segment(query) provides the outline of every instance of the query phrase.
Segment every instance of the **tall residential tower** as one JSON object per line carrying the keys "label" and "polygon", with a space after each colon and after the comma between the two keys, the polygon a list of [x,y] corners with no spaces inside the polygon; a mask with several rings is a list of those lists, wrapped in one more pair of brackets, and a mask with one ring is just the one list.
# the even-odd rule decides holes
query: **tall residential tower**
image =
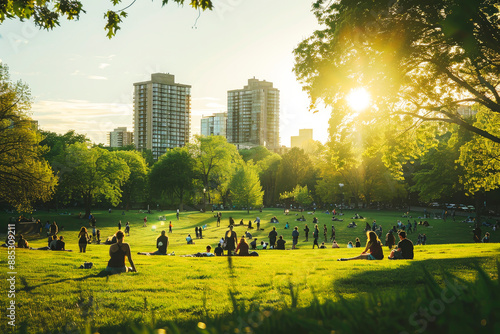
{"label": "tall residential tower", "polygon": [[175,83],[174,75],[159,73],[151,74],[151,81],[134,83],[134,143],[137,150],[151,149],[155,161],[170,148],[185,146],[188,143],[190,134],[190,101],[191,97],[190,92],[191,86],[177,83]]}
{"label": "tall residential tower", "polygon": [[236,144],[240,148],[244,148],[262,145],[271,150],[279,149],[279,90],[273,87],[272,83],[253,78],[248,80],[248,84],[242,89],[232,90],[228,91],[228,103],[227,136],[228,142]]}

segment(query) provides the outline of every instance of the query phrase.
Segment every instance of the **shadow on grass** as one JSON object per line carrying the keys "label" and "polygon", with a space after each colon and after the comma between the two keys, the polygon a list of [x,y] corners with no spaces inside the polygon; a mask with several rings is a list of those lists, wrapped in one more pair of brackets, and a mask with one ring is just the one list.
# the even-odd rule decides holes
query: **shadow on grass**
{"label": "shadow on grass", "polygon": [[[426,271],[435,277],[436,281],[440,283],[443,277],[445,271],[449,273],[468,271],[472,274],[477,272],[477,268],[489,261],[494,266],[497,260],[493,257],[478,257],[476,258],[430,259],[420,261],[410,260],[393,260],[406,265],[400,268],[389,268],[380,270],[367,268],[362,271],[352,271],[347,278],[335,279],[332,283],[336,292],[342,294],[372,293],[375,291],[389,290],[398,287],[402,289],[410,289],[420,287],[424,285],[426,281]],[[355,263],[359,263],[364,260],[360,260]],[[382,261],[391,261],[385,259]]]}
{"label": "shadow on grass", "polygon": [[46,283],[30,286],[26,279],[23,277],[20,278],[21,282],[23,286],[24,287],[19,290],[22,291],[29,292],[39,287],[44,286],[67,282],[67,281],[78,282],[84,281],[88,279],[95,278],[106,278],[106,282],[108,281],[109,277],[117,274],[112,274],[104,270],[103,270],[98,273],[80,277],[78,278],[68,278],[57,280],[56,280]]}

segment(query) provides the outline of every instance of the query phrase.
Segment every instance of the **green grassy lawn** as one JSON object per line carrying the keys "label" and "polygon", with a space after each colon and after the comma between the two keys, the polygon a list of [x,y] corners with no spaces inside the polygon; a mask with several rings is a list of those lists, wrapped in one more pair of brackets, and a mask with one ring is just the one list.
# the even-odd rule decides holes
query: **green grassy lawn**
{"label": "green grassy lawn", "polygon": [[[476,264],[480,265],[492,278],[497,279],[496,262],[500,260],[500,233],[483,228],[483,233],[489,231],[492,235],[490,244],[472,244],[472,226],[456,221],[430,220],[431,228],[418,227],[418,232],[426,233],[428,245],[415,247],[415,259],[411,261],[364,261],[338,262],[336,258],[357,256],[362,250],[345,248],[346,243],[359,237],[363,245],[367,241],[363,231],[365,220],[357,220],[358,228],[350,229],[346,225],[352,220],[344,218],[344,222],[335,222],[337,240],[343,249],[312,249],[312,230],[308,242],[304,242],[303,229],[306,223],[312,228],[312,215],[305,214],[307,222],[294,222],[295,216],[284,216],[281,210],[266,210],[262,213],[223,212],[221,227],[217,227],[212,213],[183,212],[178,222],[173,211],[148,214],[131,211],[122,216],[120,211],[95,213],[102,240],[116,232],[118,220],[122,221],[123,230],[127,220],[131,222],[131,235],[124,240],[131,244],[133,259],[139,272],[103,277],[98,275],[107,265],[109,246],[89,244],[85,254],[78,252],[77,235],[81,226],[88,226],[88,220],[78,219],[78,212],[68,215],[38,213],[37,219],[55,221],[65,230],[59,233],[65,237],[66,247],[75,252],[57,252],[16,249],[17,284],[16,304],[18,330],[33,333],[71,333],[89,323],[101,332],[113,333],[113,327],[135,320],[148,323],[152,318],[180,322],[224,314],[233,311],[228,291],[233,290],[237,299],[249,304],[254,303],[273,311],[291,304],[290,284],[298,291],[298,307],[306,307],[315,298],[322,300],[336,300],[341,296],[349,299],[375,292],[380,293],[418,288],[424,283],[424,267],[442,284],[444,270],[469,281],[474,279]],[[241,257],[191,258],[178,256],[204,251],[207,244],[214,246],[227,230],[229,215],[238,223],[241,218],[247,223],[259,215],[263,231],[252,230],[253,237],[267,241],[267,235],[274,225],[287,242],[287,251],[259,250],[259,257]],[[173,221],[174,231],[170,236],[169,252],[175,251],[176,256],[139,256],[137,252],[154,251],[156,238],[162,229],[168,230],[169,219]],[[359,211],[370,223],[374,219],[384,227],[384,233],[400,218],[398,213],[386,211]],[[194,227],[207,224],[203,240],[195,240],[195,245],[186,245],[185,238],[189,232],[194,237]],[[299,249],[291,250],[291,230],[283,230],[286,220],[292,227],[299,226]],[[330,232],[332,223],[328,215],[316,212],[320,225],[326,224]],[[46,247],[46,237],[35,239],[28,238],[31,247]],[[7,272],[7,251],[3,247],[0,266],[3,273]],[[85,261],[94,262],[94,268],[89,270],[77,269]],[[3,213],[0,217],[3,232],[9,215]],[[246,227],[236,225],[235,230],[239,237],[246,231]],[[5,333],[9,330],[5,321],[0,324],[0,332]],[[271,216],[278,216],[279,224],[269,224]],[[7,291],[7,280],[1,280],[0,289]],[[144,215],[148,217],[148,227],[142,227]],[[1,297],[3,309],[7,300],[5,292]],[[166,221],[158,221],[160,215],[166,217]],[[408,237],[416,242],[416,233]],[[344,216],[349,218],[355,213],[351,211]],[[385,256],[389,255],[388,248],[384,247]]]}

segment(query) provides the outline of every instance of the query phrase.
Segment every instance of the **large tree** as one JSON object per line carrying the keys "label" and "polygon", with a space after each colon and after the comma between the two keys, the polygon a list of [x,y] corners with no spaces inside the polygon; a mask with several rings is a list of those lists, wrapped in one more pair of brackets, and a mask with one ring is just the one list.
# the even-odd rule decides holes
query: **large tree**
{"label": "large tree", "polygon": [[[7,19],[18,19],[22,21],[26,19],[33,19],[36,25],[41,28],[49,30],[59,26],[62,19],[71,20],[78,20],[81,14],[86,14],[82,0],[51,0],[23,1],[9,0],[0,2],[0,23]],[[121,0],[109,0],[109,4],[114,8],[107,11],[104,15],[106,22],[105,29],[109,38],[113,37],[120,28],[121,20],[127,16],[126,10],[134,4],[136,0],[130,1],[130,3],[125,3]],[[213,5],[211,0],[192,0],[188,3],[193,8],[203,10],[212,9]],[[171,0],[182,6],[186,1],[184,0]],[[160,0],[163,7],[170,1],[166,0]]]}
{"label": "large tree", "polygon": [[130,171],[130,177],[121,185],[122,195],[122,202],[126,210],[129,210],[132,204],[143,203],[146,197],[146,193],[148,169],[146,162],[141,153],[134,151],[114,151],[113,154],[124,161],[127,165]]}
{"label": "large tree", "polygon": [[185,196],[193,190],[195,173],[194,169],[195,163],[187,148],[175,148],[162,155],[157,162],[153,165],[149,174],[149,187],[153,200],[164,202],[168,198],[172,199],[175,198],[175,203],[182,212]]}
{"label": "large tree", "polygon": [[256,168],[251,164],[242,163],[242,164],[236,171],[230,183],[230,191],[232,203],[240,207],[245,207],[248,214],[251,207],[255,208],[263,205],[263,193],[262,189]]}
{"label": "large tree", "polygon": [[212,190],[217,190],[222,200],[223,204],[226,204],[231,178],[234,173],[235,168],[241,164],[242,159],[237,150],[235,145],[228,143],[225,137],[219,136],[196,136],[194,143],[188,146],[191,155],[195,160],[195,170],[202,182],[203,188],[206,194],[205,199],[211,200]]}
{"label": "large tree", "polygon": [[489,140],[500,143],[500,136],[486,127],[470,122],[459,113],[459,107],[475,103],[483,106],[495,113],[500,113],[500,95],[498,89],[500,69],[500,8],[496,1],[486,0],[465,1],[461,0],[400,0],[396,1],[378,0],[365,1],[355,0],[319,0],[314,3],[313,10],[323,28],[302,42],[295,51],[296,60],[295,71],[314,104],[322,101],[334,108],[335,117],[348,121],[357,115],[351,110],[342,106],[346,96],[355,88],[363,86],[370,92],[373,106],[360,117],[387,124],[397,124],[395,134],[410,130],[426,122],[454,123]]}
{"label": "large tree", "polygon": [[105,199],[115,206],[120,203],[122,192],[121,188],[129,178],[130,174],[130,170],[126,162],[114,154],[98,147],[90,147],[85,143],[76,143],[69,146],[66,151],[61,154],[58,175],[61,181],[61,186],[68,190],[68,196],[74,199],[83,199],[85,210],[85,217],[90,214],[92,206],[96,200]]}
{"label": "large tree", "polygon": [[307,154],[305,154],[304,150],[297,148],[293,148],[283,155],[280,166],[279,165],[277,176],[277,190],[280,194],[287,191],[291,191],[298,185],[302,186],[307,185],[314,195],[314,189],[316,184],[317,174],[317,170]]}
{"label": "large tree", "polygon": [[31,101],[28,87],[20,82],[14,83],[10,81],[8,70],[6,66],[0,63],[0,198],[13,206],[19,211],[31,211],[33,203],[37,201],[48,201],[53,194],[57,181],[50,166],[43,157],[44,149],[40,144],[42,137],[28,116]]}

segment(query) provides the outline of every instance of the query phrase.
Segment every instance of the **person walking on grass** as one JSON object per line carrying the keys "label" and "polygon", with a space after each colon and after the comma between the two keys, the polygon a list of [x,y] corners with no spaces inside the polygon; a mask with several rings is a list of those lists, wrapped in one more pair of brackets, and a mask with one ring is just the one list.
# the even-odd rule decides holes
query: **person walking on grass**
{"label": "person walking on grass", "polygon": [[298,228],[299,227],[295,226],[293,231],[292,232],[292,249],[296,249],[296,244],[297,246],[299,235]]}
{"label": "person walking on grass", "polygon": [[128,236],[130,236],[130,223],[127,221],[125,228],[125,234]]}
{"label": "person walking on grass", "polygon": [[313,232],[314,243],[313,241],[313,250],[315,245],[319,247],[318,241],[319,235],[319,229],[317,223]]}
{"label": "person walking on grass", "polygon": [[122,224],[121,223],[121,219],[118,224],[118,230],[121,230]]}
{"label": "person walking on grass", "polygon": [[307,225],[306,223],[305,225],[305,229],[304,227],[305,235],[305,239],[306,237],[305,241],[307,242],[308,240],[308,235],[310,230]]}
{"label": "person walking on grass", "polygon": [[383,253],[382,246],[379,239],[374,231],[367,231],[367,243],[364,251],[358,256],[350,258],[339,258],[338,261],[359,260],[383,260]]}
{"label": "person walking on grass", "polygon": [[324,231],[324,242],[328,241],[327,240],[327,236],[328,230],[326,224],[324,224],[323,233]]}
{"label": "person walking on grass", "polygon": [[169,233],[172,233],[172,229],[173,225],[171,221],[169,223]]}
{"label": "person walking on grass", "polygon": [[330,241],[334,241],[336,236],[336,232],[334,226],[335,225],[332,225],[331,234],[331,236]]}
{"label": "person walking on grass", "polygon": [[80,253],[85,253],[87,247],[89,236],[86,228],[82,226],[78,235],[78,241]]}
{"label": "person walking on grass", "polygon": [[275,227],[274,226],[271,232],[270,232],[268,236],[270,241],[270,243],[269,243],[271,248],[274,249],[275,247],[277,236],[277,232]]}
{"label": "person walking on grass", "polygon": [[228,251],[228,256],[232,256],[232,251],[236,250],[237,238],[236,232],[233,231],[233,227],[234,226],[230,225],[228,230],[225,235],[224,244],[225,242],[227,253]]}

